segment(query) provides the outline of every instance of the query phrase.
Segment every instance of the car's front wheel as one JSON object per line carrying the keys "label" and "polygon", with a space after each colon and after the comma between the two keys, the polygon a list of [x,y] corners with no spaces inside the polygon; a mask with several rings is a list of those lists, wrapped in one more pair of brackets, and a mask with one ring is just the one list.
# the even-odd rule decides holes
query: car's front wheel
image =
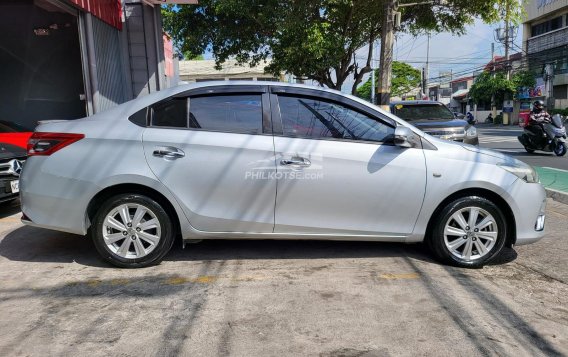
{"label": "car's front wheel", "polygon": [[505,244],[507,234],[505,217],[499,207],[489,200],[485,198],[474,196],[469,196],[456,199],[445,206],[435,220],[429,242],[433,251],[438,258],[449,264],[462,267],[480,267],[484,265],[500,253]]}
{"label": "car's front wheel", "polygon": [[123,194],[112,197],[102,204],[95,216],[91,230],[92,239],[97,250],[104,259],[114,265],[126,268],[135,268],[158,264],[171,248],[175,237],[174,227],[165,209],[157,202],[147,196],[136,194]]}

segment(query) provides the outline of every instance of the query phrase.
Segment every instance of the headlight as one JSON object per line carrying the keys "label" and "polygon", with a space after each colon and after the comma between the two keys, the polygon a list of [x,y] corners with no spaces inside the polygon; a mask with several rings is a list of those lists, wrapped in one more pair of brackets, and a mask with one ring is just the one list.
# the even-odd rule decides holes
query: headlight
{"label": "headlight", "polygon": [[474,126],[470,126],[466,131],[466,136],[470,137],[474,137],[477,136],[477,131],[475,127]]}
{"label": "headlight", "polygon": [[503,164],[498,164],[498,166],[513,174],[528,183],[539,183],[539,178],[537,173],[531,166],[527,165],[522,165],[524,166],[519,165],[506,163],[501,163]]}

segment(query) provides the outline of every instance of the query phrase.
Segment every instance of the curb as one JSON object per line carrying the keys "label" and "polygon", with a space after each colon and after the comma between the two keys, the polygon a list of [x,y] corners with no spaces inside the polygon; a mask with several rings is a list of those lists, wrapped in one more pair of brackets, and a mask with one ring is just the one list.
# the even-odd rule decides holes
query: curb
{"label": "curb", "polygon": [[547,196],[547,197],[551,198],[555,201],[568,205],[568,193],[547,188],[545,188]]}

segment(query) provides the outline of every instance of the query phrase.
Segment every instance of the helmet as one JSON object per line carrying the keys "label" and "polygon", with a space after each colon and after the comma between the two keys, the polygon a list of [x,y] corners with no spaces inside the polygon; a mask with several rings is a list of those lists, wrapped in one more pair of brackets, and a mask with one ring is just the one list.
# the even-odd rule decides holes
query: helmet
{"label": "helmet", "polygon": [[543,109],[544,105],[544,102],[542,100],[538,100],[533,103],[533,108],[536,109],[540,110]]}

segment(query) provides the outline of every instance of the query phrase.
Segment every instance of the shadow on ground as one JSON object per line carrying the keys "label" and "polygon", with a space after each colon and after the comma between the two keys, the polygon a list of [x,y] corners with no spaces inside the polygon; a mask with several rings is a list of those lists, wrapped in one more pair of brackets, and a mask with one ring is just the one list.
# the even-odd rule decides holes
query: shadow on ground
{"label": "shadow on ground", "polygon": [[[181,249],[181,243],[177,241],[171,252],[166,256],[165,261],[190,261],[280,259],[317,259],[340,258],[372,258],[407,257],[428,262],[433,262],[431,255],[425,246],[421,244],[412,244],[372,242],[298,240],[206,240],[198,243],[187,244],[185,249]],[[75,262],[82,265],[98,267],[111,267],[100,259],[91,240],[87,237],[25,226],[16,229],[8,234],[0,243],[0,255],[12,261],[33,262],[69,263]],[[501,264],[513,261],[517,255],[513,249],[506,249],[493,264]]]}
{"label": "shadow on ground", "polygon": [[0,219],[16,214],[21,211],[20,204],[20,200],[18,199],[14,199],[14,200],[6,202],[0,203]]}

